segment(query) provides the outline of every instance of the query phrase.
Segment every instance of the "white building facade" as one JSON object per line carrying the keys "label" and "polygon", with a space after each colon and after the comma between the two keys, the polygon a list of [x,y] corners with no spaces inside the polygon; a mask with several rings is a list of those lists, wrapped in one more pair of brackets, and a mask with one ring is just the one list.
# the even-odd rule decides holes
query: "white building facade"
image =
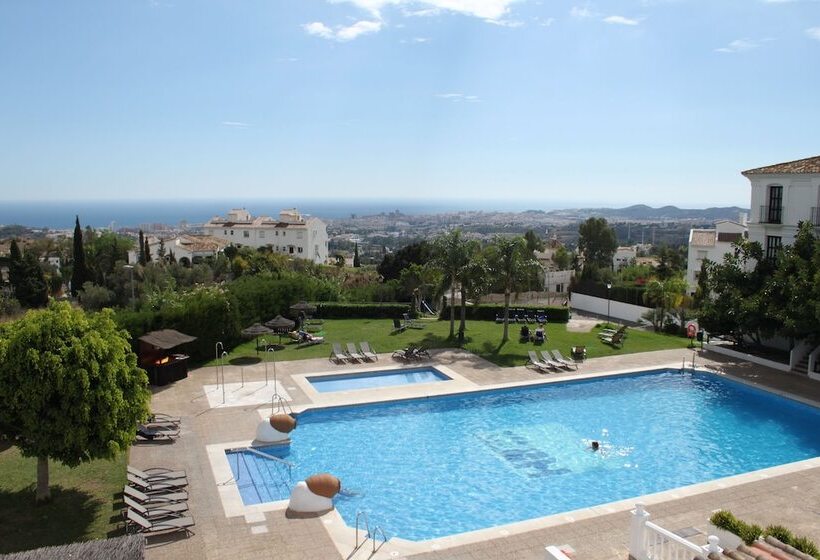
{"label": "white building facade", "polygon": [[732,246],[734,242],[747,237],[748,233],[744,215],[739,222],[724,220],[716,222],[714,229],[691,229],[689,237],[687,272],[686,276],[689,294],[694,295],[698,284],[700,271],[704,260],[721,263],[725,255],[733,251]]}
{"label": "white building facade", "polygon": [[613,270],[618,271],[628,266],[634,262],[638,255],[638,250],[637,246],[619,246],[613,255]]}
{"label": "white building facade", "polygon": [[820,155],[814,157],[748,170],[741,173],[751,182],[751,215],[748,226],[750,240],[760,242],[766,258],[775,258],[783,245],[793,244],[798,228],[798,223],[807,221],[820,228]]}
{"label": "white building facade", "polygon": [[326,224],[319,218],[304,216],[295,209],[282,210],[277,219],[266,216],[259,216],[255,218],[245,209],[232,209],[225,218],[215,217],[203,225],[203,232],[238,247],[247,246],[256,248],[268,246],[275,252],[298,258],[310,260],[318,264],[326,263],[328,255],[328,240]]}

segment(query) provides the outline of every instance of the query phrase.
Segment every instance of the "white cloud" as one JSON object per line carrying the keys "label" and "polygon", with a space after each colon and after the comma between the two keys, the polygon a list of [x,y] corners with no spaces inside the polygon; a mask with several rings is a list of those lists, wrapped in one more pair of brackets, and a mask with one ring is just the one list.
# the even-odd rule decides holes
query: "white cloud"
{"label": "white cloud", "polygon": [[549,27],[555,22],[555,18],[551,17],[545,18],[540,18],[538,15],[533,18],[537,25],[544,27]]}
{"label": "white cloud", "polygon": [[435,95],[435,97],[442,99],[448,100],[454,102],[463,102],[476,103],[480,102],[480,98],[475,95],[468,95],[461,93],[440,93]]}
{"label": "white cloud", "polygon": [[328,0],[333,3],[350,3],[368,12],[375,17],[380,18],[382,9],[387,6],[393,5],[411,10],[415,10],[414,15],[436,15],[428,11],[449,11],[493,21],[501,19],[508,13],[511,5],[522,0]]}
{"label": "white cloud", "polygon": [[361,35],[378,32],[384,24],[380,21],[376,21],[360,20],[348,26],[338,26],[332,28],[321,22],[311,22],[302,26],[305,31],[309,34],[330,40],[334,40],[342,42],[349,41],[354,39]]}
{"label": "white cloud", "polygon": [[628,18],[618,15],[612,15],[603,18],[603,22],[610,24],[622,25],[631,26],[638,26],[641,20]]}
{"label": "white cloud", "polygon": [[813,27],[805,30],[805,33],[811,38],[820,41],[820,27]]}
{"label": "white cloud", "polygon": [[486,22],[496,25],[506,27],[515,28],[523,26],[524,22],[519,20],[499,19],[497,20],[487,19]]}
{"label": "white cloud", "polygon": [[228,127],[235,128],[247,128],[251,126],[249,123],[242,122],[238,121],[223,121],[222,120],[221,125]]}
{"label": "white cloud", "polygon": [[758,43],[749,39],[738,39],[732,41],[725,47],[715,49],[716,52],[727,53],[738,53],[747,52],[758,47]]}

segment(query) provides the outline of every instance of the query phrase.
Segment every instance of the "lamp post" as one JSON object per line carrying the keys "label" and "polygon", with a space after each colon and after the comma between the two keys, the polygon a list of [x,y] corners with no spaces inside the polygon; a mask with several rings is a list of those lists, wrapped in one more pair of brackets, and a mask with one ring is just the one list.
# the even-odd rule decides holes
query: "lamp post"
{"label": "lamp post", "polygon": [[611,282],[607,282],[606,286],[607,288],[607,326],[609,325],[610,319],[610,290],[612,286]]}
{"label": "lamp post", "polygon": [[129,270],[130,275],[131,293],[131,304],[133,308],[135,301],[135,295],[134,278],[133,274],[134,266],[129,264],[125,264],[127,265],[123,265],[123,268]]}

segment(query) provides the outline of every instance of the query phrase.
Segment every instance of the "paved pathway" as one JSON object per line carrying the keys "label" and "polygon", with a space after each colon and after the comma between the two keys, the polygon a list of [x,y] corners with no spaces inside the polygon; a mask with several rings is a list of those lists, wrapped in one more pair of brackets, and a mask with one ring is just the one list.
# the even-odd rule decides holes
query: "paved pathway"
{"label": "paved pathway", "polygon": [[[280,511],[226,518],[217,485],[226,481],[214,480],[205,445],[251,439],[261,416],[256,406],[211,408],[202,387],[216,383],[214,367],[193,371],[188,379],[154,390],[152,409],[183,416],[182,438],[172,444],[142,444],[131,449],[131,463],[139,467],[164,466],[188,471],[190,486],[190,508],[196,520],[196,535],[187,539],[176,538],[154,542],[147,552],[148,559],[227,558],[330,559],[345,558],[353,542],[341,553],[330,537],[323,518],[289,519]],[[704,532],[706,519],[712,510],[726,507],[748,521],[761,524],[782,523],[820,543],[820,467],[769,478],[708,493],[660,503],[647,507],[654,520],[672,530],[693,527]],[[569,544],[577,550],[579,559],[627,558],[629,513],[620,512],[439,551],[417,554],[413,558],[496,559],[542,559],[545,544]],[[716,354],[695,354],[696,365],[707,365],[751,382],[820,402],[820,384],[799,376],[777,372],[756,365],[740,363]],[[433,361],[455,371],[466,380],[480,386],[539,380],[545,377],[524,367],[502,368],[461,350],[434,351]],[[548,375],[552,378],[570,378],[593,373],[644,368],[667,364],[680,364],[684,358],[691,365],[693,351],[673,350],[587,360],[577,371]],[[290,394],[294,407],[311,404],[311,398],[293,376],[306,373],[349,370],[353,366],[333,365],[322,359],[277,363],[277,378]],[[244,368],[229,366],[224,369],[227,383],[238,382],[243,373],[246,380],[264,380],[264,365]],[[389,356],[382,356],[379,363],[395,365]],[[380,556],[388,557],[389,543]]]}

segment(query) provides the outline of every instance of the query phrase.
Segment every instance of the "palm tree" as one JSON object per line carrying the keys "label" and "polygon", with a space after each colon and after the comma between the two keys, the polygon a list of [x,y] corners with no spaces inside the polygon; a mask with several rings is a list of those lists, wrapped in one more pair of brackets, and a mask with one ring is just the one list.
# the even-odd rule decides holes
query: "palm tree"
{"label": "palm tree", "polygon": [[663,280],[655,279],[648,283],[644,295],[645,301],[655,306],[653,314],[653,326],[656,331],[662,330],[666,316],[669,310],[681,307],[685,302],[685,298],[686,282],[682,277],[676,276]]}
{"label": "palm tree", "polygon": [[469,257],[466,245],[461,236],[461,231],[457,229],[438,237],[433,244],[434,264],[443,271],[442,286],[449,286],[450,292],[450,330],[449,337],[453,338],[455,334],[455,310],[454,305],[456,285],[461,275],[461,269],[469,263]]}
{"label": "palm tree", "polygon": [[479,296],[488,291],[489,270],[481,252],[480,244],[476,241],[465,242],[465,249],[467,260],[459,271],[458,278],[460,289],[461,303],[460,324],[458,334],[459,342],[463,344],[466,327],[466,309],[467,299]]}
{"label": "palm tree", "polygon": [[520,282],[525,281],[532,268],[538,265],[534,260],[528,257],[526,243],[523,237],[507,237],[497,236],[489,249],[491,268],[496,277],[504,287],[504,325],[502,343],[508,340],[509,311],[510,297],[512,292]]}

